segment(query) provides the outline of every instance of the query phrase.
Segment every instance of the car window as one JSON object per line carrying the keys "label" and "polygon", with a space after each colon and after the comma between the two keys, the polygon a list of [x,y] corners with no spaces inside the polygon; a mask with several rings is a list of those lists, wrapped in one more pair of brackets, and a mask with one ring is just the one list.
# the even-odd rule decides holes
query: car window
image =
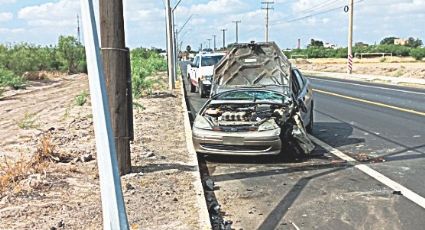
{"label": "car window", "polygon": [[305,80],[303,78],[301,74],[298,70],[294,70],[296,80],[298,83],[299,88],[302,89],[303,89],[305,84]]}
{"label": "car window", "polygon": [[193,63],[194,66],[199,67],[199,58],[201,57],[197,56],[196,56]]}
{"label": "car window", "polygon": [[297,95],[298,95],[300,90],[300,86],[298,81],[294,70],[292,72],[292,79],[291,77],[292,83],[292,89],[296,96]]}
{"label": "car window", "polygon": [[249,91],[242,90],[238,90],[236,91],[232,91],[226,92],[221,94],[217,97],[214,99],[223,100],[254,100],[252,101],[259,100],[263,100],[282,101],[283,99],[283,95],[270,91],[253,91],[249,90]]}
{"label": "car window", "polygon": [[223,55],[219,55],[221,56],[203,56],[201,60],[201,66],[212,66],[216,64],[222,59]]}

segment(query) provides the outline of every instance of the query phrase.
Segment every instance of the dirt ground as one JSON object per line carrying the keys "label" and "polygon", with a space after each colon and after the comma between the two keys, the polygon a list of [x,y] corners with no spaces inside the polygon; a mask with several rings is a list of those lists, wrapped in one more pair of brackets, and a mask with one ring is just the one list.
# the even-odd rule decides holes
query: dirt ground
{"label": "dirt ground", "polygon": [[[32,81],[26,90],[5,92],[0,100],[0,182],[5,178],[7,170],[17,166],[12,162],[18,162],[23,159],[33,167],[32,158],[42,145],[41,140],[48,139],[50,147],[58,159],[50,157],[42,171],[29,170],[22,172],[15,182],[10,182],[7,187],[0,189],[0,229],[102,229],[102,221],[98,175],[91,109],[89,97],[84,105],[80,106],[76,104],[76,97],[84,92],[88,92],[88,81],[86,75],[73,75],[52,80]],[[199,223],[195,197],[203,194],[194,194],[192,173],[196,169],[188,163],[189,156],[186,149],[180,91],[170,92],[159,90],[152,95],[137,99],[134,114],[135,139],[131,146],[133,173],[122,177],[122,183],[129,222],[132,229],[197,229]],[[156,77],[165,82],[165,74],[161,74]]]}
{"label": "dirt ground", "polygon": [[[359,74],[376,75],[396,77],[403,77],[425,79],[425,61],[416,61],[412,58],[386,57],[384,58],[365,58],[361,59],[355,58],[353,65],[353,73]],[[299,59],[293,60],[293,63],[302,70],[306,70],[326,72],[336,72],[345,73],[347,68],[346,59],[338,59],[327,58],[323,59]]]}

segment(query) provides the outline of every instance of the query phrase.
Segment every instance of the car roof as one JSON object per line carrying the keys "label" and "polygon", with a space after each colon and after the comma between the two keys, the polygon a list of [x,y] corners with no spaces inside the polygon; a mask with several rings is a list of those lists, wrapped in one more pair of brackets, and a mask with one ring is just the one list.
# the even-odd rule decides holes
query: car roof
{"label": "car roof", "polygon": [[226,54],[224,53],[201,53],[203,54],[199,54],[197,55],[202,57],[203,56],[223,56]]}

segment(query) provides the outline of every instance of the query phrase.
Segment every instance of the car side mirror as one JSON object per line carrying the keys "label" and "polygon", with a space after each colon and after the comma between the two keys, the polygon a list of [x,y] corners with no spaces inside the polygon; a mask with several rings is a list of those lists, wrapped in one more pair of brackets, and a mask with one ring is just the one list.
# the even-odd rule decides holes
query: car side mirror
{"label": "car side mirror", "polygon": [[304,101],[300,98],[299,100],[298,98],[298,105],[301,111],[305,113],[307,112],[307,107]]}

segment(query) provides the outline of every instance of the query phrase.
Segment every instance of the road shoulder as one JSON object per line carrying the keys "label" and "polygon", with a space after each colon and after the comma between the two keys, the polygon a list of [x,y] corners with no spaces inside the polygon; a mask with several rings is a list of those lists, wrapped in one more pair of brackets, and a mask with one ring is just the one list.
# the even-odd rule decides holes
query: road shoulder
{"label": "road shoulder", "polygon": [[380,76],[376,75],[354,74],[349,75],[345,73],[325,72],[305,70],[301,70],[305,75],[315,77],[322,78],[337,79],[353,81],[364,82],[376,83],[392,85],[408,86],[413,87],[421,88],[425,88],[425,79],[398,77]]}

